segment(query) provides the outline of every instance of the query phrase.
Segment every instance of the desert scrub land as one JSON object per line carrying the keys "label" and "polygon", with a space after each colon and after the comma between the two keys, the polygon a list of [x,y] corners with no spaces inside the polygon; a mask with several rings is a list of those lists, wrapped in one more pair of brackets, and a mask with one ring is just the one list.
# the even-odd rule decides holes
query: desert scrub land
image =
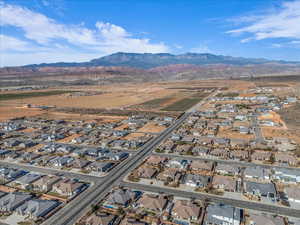
{"label": "desert scrub land", "polygon": [[60,90],[52,90],[50,91],[41,91],[27,92],[13,93],[9,93],[1,94],[0,97],[0,101],[9,100],[20,99],[36,97],[42,97],[47,96],[58,95],[72,92],[74,91]]}
{"label": "desert scrub land", "polygon": [[279,113],[280,114],[282,119],[284,120],[287,125],[289,129],[299,129],[300,131],[300,103],[296,103],[295,105],[287,108],[282,109]]}

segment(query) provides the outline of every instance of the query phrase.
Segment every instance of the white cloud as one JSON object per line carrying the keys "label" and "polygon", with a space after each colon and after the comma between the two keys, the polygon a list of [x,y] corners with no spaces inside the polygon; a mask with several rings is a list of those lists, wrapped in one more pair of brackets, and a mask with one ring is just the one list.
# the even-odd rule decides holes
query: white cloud
{"label": "white cloud", "polygon": [[29,44],[26,42],[16,38],[9,36],[1,34],[0,35],[0,48],[1,52],[9,50],[20,51],[24,51],[29,50]]}
{"label": "white cloud", "polygon": [[242,18],[240,22],[248,24],[240,28],[231,30],[226,33],[232,34],[243,34],[247,33],[252,35],[242,40],[242,42],[248,42],[252,40],[259,40],[273,38],[279,38],[300,39],[300,0],[295,1],[283,2],[280,8],[275,11],[263,14],[256,16],[249,16],[248,19]]}
{"label": "white cloud", "polygon": [[[154,43],[146,38],[136,38],[122,27],[114,24],[101,22],[101,21],[96,22],[94,29],[87,28],[83,23],[77,25],[71,24],[71,25],[59,23],[55,20],[44,15],[33,11],[21,6],[8,4],[0,2],[1,17],[0,24],[1,27],[14,27],[18,33],[18,38],[14,37],[3,36],[10,45],[5,47],[6,55],[8,50],[15,51],[26,50],[27,44],[26,39],[31,41],[30,53],[35,52],[41,54],[49,53],[49,61],[53,58],[49,52],[49,50],[60,50],[59,46],[63,43],[71,49],[72,46],[73,50],[68,49],[71,54],[64,54],[60,51],[56,52],[67,57],[61,61],[69,61],[73,60],[72,54],[85,55],[93,55],[97,54],[98,57],[105,54],[109,54],[120,51],[142,53],[146,52],[150,53],[169,52],[170,50],[168,46],[163,43]],[[19,36],[24,36],[25,40],[21,40]],[[48,62],[46,57],[41,57],[47,62]]]}

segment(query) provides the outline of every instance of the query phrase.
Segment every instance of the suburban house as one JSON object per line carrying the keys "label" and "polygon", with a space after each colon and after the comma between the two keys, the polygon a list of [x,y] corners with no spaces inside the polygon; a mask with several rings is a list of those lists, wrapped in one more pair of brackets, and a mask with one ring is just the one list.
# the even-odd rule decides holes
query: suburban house
{"label": "suburban house", "polygon": [[152,166],[158,166],[165,162],[166,162],[167,158],[165,157],[158,156],[154,155],[151,155],[146,161],[146,163]]}
{"label": "suburban house", "polygon": [[24,216],[28,216],[28,217],[36,220],[42,217],[45,217],[60,204],[58,201],[48,200],[36,199],[32,199],[28,201],[27,201],[19,207],[17,209],[17,213],[20,215]]}
{"label": "suburban house", "polygon": [[171,214],[174,218],[181,220],[193,221],[197,222],[198,218],[199,219],[201,212],[201,207],[192,202],[188,200],[176,200],[173,206]]}
{"label": "suburban house", "polygon": [[229,156],[229,151],[224,149],[214,149],[209,152],[210,155],[218,158],[227,159]]}
{"label": "suburban house", "polygon": [[227,176],[215,175],[213,178],[212,184],[213,188],[229,192],[235,192],[237,188],[237,182],[234,178]]}
{"label": "suburban house", "polygon": [[225,175],[229,175],[236,176],[239,174],[240,170],[240,168],[234,165],[230,164],[226,164],[218,163],[215,169],[215,172],[219,174]]}
{"label": "suburban house", "polygon": [[192,151],[193,155],[201,156],[203,157],[207,157],[209,150],[209,148],[204,146],[197,146],[193,148],[192,147]]}
{"label": "suburban house", "polygon": [[163,195],[157,195],[147,194],[143,194],[141,198],[139,199],[137,203],[140,208],[144,208],[148,210],[152,211],[155,213],[162,212],[165,208],[168,202],[167,198]]}
{"label": "suburban house", "polygon": [[37,180],[32,183],[32,187],[34,191],[45,192],[47,192],[51,190],[53,186],[56,182],[60,181],[61,178],[57,176],[54,176],[46,175]]}
{"label": "suburban house", "polygon": [[245,150],[232,150],[231,152],[230,150],[229,157],[230,159],[237,160],[245,160],[249,158],[249,152]]}
{"label": "suburban house", "polygon": [[285,164],[291,166],[297,166],[299,162],[297,158],[294,156],[293,155],[281,152],[277,152],[274,154],[275,162],[282,164]]}
{"label": "suburban house", "polygon": [[12,192],[0,198],[0,211],[3,212],[10,212],[14,211],[14,210],[25,202],[32,198],[32,195],[27,193],[21,192]]}
{"label": "suburban house", "polygon": [[257,150],[253,152],[251,156],[251,160],[254,161],[270,161],[272,154],[272,152],[270,151],[263,151]]}
{"label": "suburban house", "polygon": [[140,178],[152,179],[157,173],[158,171],[156,168],[152,167],[140,166],[142,167],[140,167],[135,171],[137,176]]}
{"label": "suburban house", "polygon": [[196,173],[201,172],[208,172],[212,171],[213,166],[213,162],[208,162],[200,160],[193,160],[190,165],[190,167],[191,171]]}
{"label": "suburban house", "polygon": [[274,179],[278,180],[284,183],[300,183],[300,173],[296,170],[289,169],[285,168],[275,168],[274,171]]}
{"label": "suburban house", "polygon": [[208,184],[210,182],[210,178],[209,176],[205,176],[197,174],[187,174],[184,176],[183,183],[184,184],[188,186],[200,188],[205,188]]}
{"label": "suburban house", "polygon": [[87,166],[87,168],[93,171],[105,173],[109,171],[111,169],[112,169],[115,164],[111,162],[93,162]]}
{"label": "suburban house", "polygon": [[297,203],[300,204],[300,189],[298,187],[292,186],[290,187],[286,187],[284,188],[284,192],[289,202]]}
{"label": "suburban house", "polygon": [[256,166],[252,167],[246,167],[244,171],[244,176],[246,179],[253,180],[257,180],[263,182],[269,181],[271,178],[272,174],[270,169],[264,168],[259,166]]}
{"label": "suburban house", "polygon": [[136,219],[125,217],[125,219],[124,217],[119,225],[148,225],[148,223],[143,222]]}
{"label": "suburban house", "polygon": [[95,212],[97,213],[94,213],[87,218],[85,222],[86,225],[113,225],[116,219],[116,216],[111,214],[99,213]]}
{"label": "suburban house", "polygon": [[9,184],[11,186],[18,186],[19,188],[28,190],[32,189],[32,183],[37,180],[40,179],[41,175],[39,174],[32,173],[28,173],[16,179]]}
{"label": "suburban house", "polygon": [[183,170],[187,168],[189,164],[189,161],[184,159],[179,159],[179,158],[177,159],[173,159],[168,161],[165,165],[166,167],[171,168],[177,169],[181,169]]}
{"label": "suburban house", "polygon": [[261,198],[265,198],[269,199],[273,201],[276,201],[277,197],[277,194],[275,186],[273,183],[260,183],[248,181],[247,181],[245,182],[244,183],[244,193],[250,196],[258,197],[259,199]]}
{"label": "suburban house", "polygon": [[211,204],[206,208],[206,212],[203,223],[205,225],[240,225],[240,224],[242,217],[242,209],[239,209],[229,205],[219,204]]}
{"label": "suburban house", "polygon": [[77,194],[81,192],[85,186],[83,183],[77,182],[77,181],[65,178],[65,179],[62,180],[54,184],[53,185],[52,191],[64,196],[72,196]]}
{"label": "suburban house", "polygon": [[4,183],[14,180],[19,177],[20,177],[27,173],[26,172],[22,170],[13,169],[9,168],[6,168],[2,167],[1,169],[0,167],[0,179],[1,183]]}
{"label": "suburban house", "polygon": [[164,182],[179,182],[182,175],[181,171],[175,169],[167,168],[165,169],[156,176],[156,179]]}
{"label": "suburban house", "polygon": [[108,197],[104,204],[104,207],[111,208],[119,208],[120,206],[125,207],[127,207],[129,203],[135,200],[140,194],[139,192],[128,190],[130,189],[123,189],[119,188],[119,189],[114,190]]}

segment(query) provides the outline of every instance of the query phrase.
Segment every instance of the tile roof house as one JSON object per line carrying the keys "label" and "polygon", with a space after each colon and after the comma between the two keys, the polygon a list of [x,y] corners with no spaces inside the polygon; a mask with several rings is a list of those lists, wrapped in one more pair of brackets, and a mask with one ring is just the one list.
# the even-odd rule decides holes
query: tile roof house
{"label": "tile roof house", "polygon": [[37,180],[32,183],[32,186],[33,190],[41,192],[46,192],[50,191],[55,183],[61,180],[61,178],[57,176],[54,176],[46,175]]}
{"label": "tile roof house", "polygon": [[137,176],[141,178],[151,179],[152,178],[157,174],[158,170],[156,168],[150,167],[142,166],[140,167],[136,170],[136,172]]}
{"label": "tile roof house", "polygon": [[110,208],[117,208],[120,206],[126,207],[128,204],[136,199],[140,193],[127,189],[123,189],[119,188],[119,189],[114,190],[108,197],[104,204],[105,207]]}
{"label": "tile roof house", "polygon": [[32,188],[32,183],[37,180],[41,178],[41,175],[39,174],[32,173],[28,173],[23,176],[18,178],[12,182],[10,183],[10,187],[11,185],[15,186],[16,185],[23,189],[27,189],[28,190]]}
{"label": "tile roof house", "polygon": [[248,181],[244,182],[244,189],[245,193],[258,197],[264,197],[270,199],[274,201],[277,199],[277,194],[275,186],[273,183],[260,183]]}
{"label": "tile roof house", "polygon": [[206,213],[204,218],[203,225],[240,225],[240,224],[242,217],[242,210],[229,205],[219,204],[210,204],[206,209]]}
{"label": "tile roof house", "polygon": [[23,204],[19,207],[17,208],[17,212],[19,215],[28,216],[29,218],[36,219],[43,217],[44,217],[57,207],[58,207],[60,203],[57,201],[49,200],[35,199],[31,199]]}
{"label": "tile roof house", "polygon": [[273,152],[267,151],[263,151],[257,150],[253,152],[251,156],[251,160],[254,161],[269,161],[271,159],[272,153]]}
{"label": "tile roof house", "polygon": [[165,157],[155,155],[151,155],[151,157],[150,155],[146,161],[146,163],[153,166],[157,166],[161,164],[162,163],[163,163],[168,159]]}
{"label": "tile roof house", "polygon": [[209,149],[208,147],[202,146],[197,146],[193,148],[192,147],[192,151],[193,155],[197,155],[199,156],[206,157],[208,155]]}
{"label": "tile roof house", "polygon": [[297,158],[297,157],[294,156],[290,154],[280,152],[276,152],[274,155],[275,161],[276,162],[289,165],[290,166],[297,166],[299,162]]}
{"label": "tile roof house", "polygon": [[186,169],[188,167],[189,163],[189,161],[184,159],[176,158],[174,159],[172,159],[168,161],[165,165],[165,166],[169,168],[180,169]]}
{"label": "tile roof house", "polygon": [[224,149],[214,149],[212,150],[208,153],[212,156],[224,159],[227,159],[229,156],[229,151]]}
{"label": "tile roof house", "polygon": [[165,208],[167,204],[168,200],[167,199],[164,195],[157,195],[147,194],[143,194],[141,198],[137,201],[139,207],[144,208],[148,210],[152,211],[156,213],[158,212],[162,212]]}
{"label": "tile roof house", "polygon": [[86,167],[90,169],[93,171],[100,172],[104,173],[110,171],[108,170],[112,169],[115,164],[111,162],[93,162]]}
{"label": "tile roof house", "polygon": [[32,198],[32,195],[27,193],[21,192],[12,192],[0,198],[0,211],[5,212],[9,212],[14,211],[14,210],[25,202]]}
{"label": "tile roof house", "polygon": [[179,181],[182,175],[183,174],[179,171],[175,169],[165,168],[167,169],[165,169],[156,176],[156,179],[161,181],[168,182],[175,182],[173,181],[177,182]]}
{"label": "tile roof house", "polygon": [[232,150],[234,151],[230,151],[229,156],[230,159],[237,160],[244,160],[249,158],[249,152],[245,150]]}
{"label": "tile roof house", "polygon": [[174,152],[178,153],[179,154],[183,154],[188,152],[192,147],[191,145],[185,144],[183,145],[177,145],[175,149],[174,148]]}
{"label": "tile roof house", "polygon": [[214,175],[212,183],[213,188],[218,189],[220,189],[229,192],[235,192],[237,188],[237,182],[234,178],[227,176]]}
{"label": "tile roof house", "polygon": [[210,178],[209,176],[205,176],[197,174],[186,174],[184,177],[183,182],[184,184],[192,187],[205,188],[208,184],[210,182]]}
{"label": "tile roof house", "polygon": [[119,225],[147,225],[147,223],[141,221],[137,221],[137,220],[131,218],[125,217],[121,222]]}
{"label": "tile roof house", "polygon": [[172,211],[171,213],[174,218],[182,220],[195,221],[196,221],[199,219],[201,212],[201,207],[192,202],[188,200],[176,200],[173,206]]}
{"label": "tile roof house", "polygon": [[240,170],[240,168],[236,166],[231,164],[220,163],[219,162],[215,168],[215,172],[219,174],[226,175],[230,175],[237,176],[239,174]]}
{"label": "tile roof house", "polygon": [[274,171],[274,179],[279,180],[284,183],[300,183],[300,173],[298,171],[290,169],[282,168],[275,168]]}
{"label": "tile roof house", "polygon": [[290,187],[286,187],[284,188],[284,192],[286,196],[287,197],[289,202],[299,203],[300,205],[300,189],[298,187],[292,186]]}
{"label": "tile roof house", "polygon": [[267,168],[264,168],[259,166],[256,166],[252,167],[246,167],[244,171],[244,177],[247,179],[252,179],[257,180],[262,182],[270,180],[272,175],[271,170]]}
{"label": "tile roof house", "polygon": [[0,180],[3,184],[4,183],[17,179],[17,178],[22,176],[26,174],[28,172],[22,171],[24,170],[20,170],[8,168],[1,167],[3,168],[0,168]]}
{"label": "tile roof house", "polygon": [[208,162],[200,160],[193,160],[190,165],[190,167],[191,171],[195,172],[199,172],[204,171],[208,172],[212,171],[213,166],[213,162]]}
{"label": "tile roof house", "polygon": [[111,214],[99,213],[94,213],[88,217],[85,222],[86,225],[113,225],[115,220],[116,220],[116,216]]}
{"label": "tile roof house", "polygon": [[81,183],[74,180],[68,179],[66,178],[54,184],[53,185],[52,191],[64,196],[72,196],[77,194],[81,192],[85,186],[84,183]]}

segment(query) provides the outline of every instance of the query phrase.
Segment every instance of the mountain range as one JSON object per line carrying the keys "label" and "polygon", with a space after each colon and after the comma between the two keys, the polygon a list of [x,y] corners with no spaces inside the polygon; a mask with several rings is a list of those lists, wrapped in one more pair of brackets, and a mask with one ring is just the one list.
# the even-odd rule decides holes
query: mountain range
{"label": "mountain range", "polygon": [[110,55],[91,60],[87,62],[77,63],[67,63],[63,62],[46,64],[48,63],[29,65],[25,67],[58,67],[89,66],[114,66],[133,67],[143,69],[150,69],[156,67],[177,64],[205,65],[216,64],[221,64],[241,66],[245,65],[254,64],[276,63],[283,64],[298,64],[300,67],[300,62],[296,62],[269,60],[261,58],[248,58],[217,55],[206,53],[189,53],[177,55],[166,53],[156,53],[158,54],[146,53],[142,54],[138,53],[129,53],[119,52]]}
{"label": "mountain range", "polygon": [[211,78],[221,77],[222,78],[251,76],[270,75],[296,75],[300,74],[300,62],[285,61],[279,60],[272,60],[257,58],[248,58],[217,55],[206,53],[189,53],[177,55],[166,53],[160,53],[156,54],[146,53],[142,54],[138,53],[128,53],[120,52],[91,60],[87,62],[69,62],[47,63],[28,65],[16,67],[6,67],[0,68],[0,80],[2,85],[10,85],[11,83],[7,81],[15,79],[22,85],[36,83],[39,81],[52,82],[56,81],[64,83],[69,82],[86,83],[92,83],[94,84],[106,82],[129,82],[171,80],[189,80]]}

